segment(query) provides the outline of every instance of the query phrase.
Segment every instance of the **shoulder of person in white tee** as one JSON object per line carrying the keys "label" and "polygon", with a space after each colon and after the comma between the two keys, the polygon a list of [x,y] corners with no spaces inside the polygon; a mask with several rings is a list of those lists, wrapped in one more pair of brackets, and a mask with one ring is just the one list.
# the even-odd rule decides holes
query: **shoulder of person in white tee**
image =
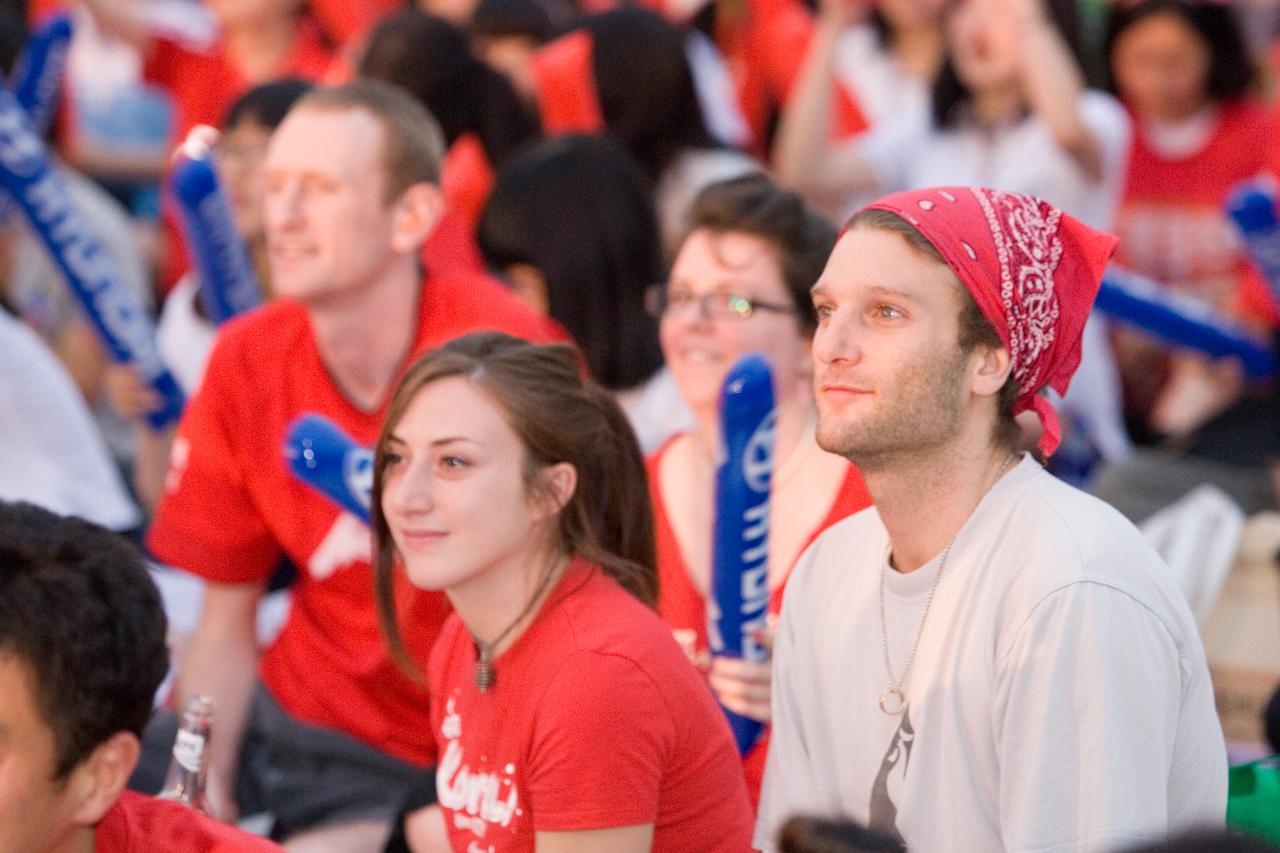
{"label": "shoulder of person in white tee", "polygon": [[[1034,460],[1024,459],[991,493],[958,535],[953,558],[957,563],[978,561],[1003,582],[1015,588],[1022,607],[1033,608],[1044,596],[1074,583],[1102,583],[1144,602],[1176,634],[1182,635],[1190,615],[1174,581],[1158,555],[1134,526],[1110,505],[1061,481],[1044,471]],[[804,554],[790,578],[788,600],[806,598],[805,588],[822,585],[825,572],[855,571],[858,560],[878,560],[881,554],[868,551],[868,543],[884,543],[884,528],[873,505],[841,521],[822,533]],[[1002,553],[1017,558],[1007,562],[1000,560]],[[828,559],[831,554],[841,555],[839,560]]]}

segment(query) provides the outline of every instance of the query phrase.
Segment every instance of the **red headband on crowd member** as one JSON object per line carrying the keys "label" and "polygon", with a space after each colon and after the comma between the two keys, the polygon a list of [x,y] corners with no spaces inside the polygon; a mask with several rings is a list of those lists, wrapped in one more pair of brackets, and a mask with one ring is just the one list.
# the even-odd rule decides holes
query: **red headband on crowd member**
{"label": "red headband on crowd member", "polygon": [[541,121],[545,132],[549,134],[580,133],[597,133],[605,131],[605,123],[597,92],[593,62],[594,45],[591,33],[585,30],[576,30],[556,39],[539,49],[534,58],[532,68]]}
{"label": "red headband on crowd member", "polygon": [[925,236],[960,279],[1011,355],[1012,374],[1018,390],[1014,413],[1034,409],[1045,429],[1039,445],[1046,457],[1058,448],[1061,426],[1050,402],[1037,393],[1046,385],[1063,395],[1081,359],[1081,335],[1105,269],[1119,241],[1114,236],[1090,228],[1041,200],[1019,193],[971,187],[947,187],[896,193],[867,206],[899,215]]}

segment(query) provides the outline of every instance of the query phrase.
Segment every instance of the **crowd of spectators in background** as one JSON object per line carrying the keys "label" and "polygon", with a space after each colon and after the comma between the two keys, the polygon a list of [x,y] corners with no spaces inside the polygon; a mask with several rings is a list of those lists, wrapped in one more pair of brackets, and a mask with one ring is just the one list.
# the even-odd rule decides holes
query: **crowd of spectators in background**
{"label": "crowd of spectators in background", "polygon": [[[1251,263],[1224,207],[1239,182],[1280,172],[1280,18],[1262,6],[1201,0],[423,0],[35,0],[0,4],[0,70],[11,79],[28,31],[51,13],[69,12],[76,29],[49,144],[76,203],[119,268],[125,286],[156,320],[160,353],[191,401],[180,427],[155,428],[146,419],[160,401],[129,365],[115,364],[21,215],[0,220],[0,500],[27,500],[144,540],[153,556],[209,582],[178,678],[182,691],[211,693],[222,709],[210,794],[224,817],[268,809],[294,850],[358,850],[413,842],[422,769],[434,763],[425,688],[396,668],[396,651],[382,644],[368,529],[286,475],[278,448],[293,416],[319,410],[367,445],[379,436],[396,381],[411,359],[471,330],[496,329],[537,342],[574,341],[584,368],[625,414],[646,457],[661,617],[727,709],[769,723],[769,665],[709,659],[706,623],[720,385],[739,355],[763,351],[773,366],[778,408],[769,570],[770,612],[776,616],[791,567],[819,533],[872,501],[857,468],[817,446],[810,355],[816,320],[809,295],[847,218],[869,201],[897,190],[974,184],[1034,195],[1122,241],[1114,262],[1190,298],[1259,339],[1278,340],[1280,287]],[[1203,482],[1218,486],[1248,514],[1280,508],[1280,399],[1274,379],[1249,379],[1235,359],[1212,358],[1095,311],[1084,328],[1083,363],[1062,401],[1063,451],[1049,469],[1100,495],[1137,523]],[[167,182],[175,148],[190,138],[209,144],[240,235],[269,304],[220,332],[202,301]],[[397,586],[396,612],[416,616],[397,653],[423,662],[448,612],[441,599]],[[252,618],[268,586],[291,586],[295,602],[278,641],[260,651]],[[757,801],[768,738],[743,758],[752,806]],[[289,749],[322,760],[296,774]],[[164,766],[172,716],[155,739]]]}

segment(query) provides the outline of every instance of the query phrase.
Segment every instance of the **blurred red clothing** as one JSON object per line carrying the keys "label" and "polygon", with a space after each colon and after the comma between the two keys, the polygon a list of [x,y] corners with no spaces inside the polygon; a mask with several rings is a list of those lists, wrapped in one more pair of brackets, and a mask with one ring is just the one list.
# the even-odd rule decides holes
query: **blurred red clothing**
{"label": "blurred red clothing", "polygon": [[126,790],[95,828],[94,850],[99,853],[233,853],[277,853],[283,849],[271,841],[243,832],[235,827],[204,815],[180,803],[152,798]]}
{"label": "blurred red clothing", "polygon": [[1164,283],[1206,299],[1220,309],[1257,323],[1273,324],[1277,313],[1265,283],[1243,252],[1238,236],[1223,207],[1229,192],[1237,183],[1256,176],[1267,167],[1268,150],[1261,140],[1274,140],[1272,118],[1263,106],[1249,99],[1219,106],[1216,124],[1204,145],[1184,156],[1163,155],[1154,146],[1141,119],[1134,116],[1135,131],[1125,188],[1116,219],[1115,232],[1122,239],[1115,259],[1120,263]]}
{"label": "blurred red clothing", "polygon": [[[144,66],[145,79],[164,88],[172,96],[174,113],[171,141],[177,145],[197,123],[219,126],[232,102],[254,84],[216,42],[205,52],[166,37],[157,37]],[[270,78],[295,76],[316,81],[323,77],[332,59],[332,46],[312,17],[304,14],[299,20],[292,49]],[[164,260],[160,273],[162,292],[166,293],[191,266],[181,231],[174,200],[166,188],[162,205],[166,244]]]}

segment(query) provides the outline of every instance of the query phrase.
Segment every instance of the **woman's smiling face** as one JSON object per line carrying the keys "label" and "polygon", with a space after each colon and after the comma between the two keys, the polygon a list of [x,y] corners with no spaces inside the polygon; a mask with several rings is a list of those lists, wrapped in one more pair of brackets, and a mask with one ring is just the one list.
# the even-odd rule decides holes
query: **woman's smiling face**
{"label": "woman's smiling face", "polygon": [[508,571],[521,571],[526,557],[545,541],[553,512],[539,508],[526,486],[526,450],[499,405],[470,381],[456,376],[433,381],[418,391],[391,432],[384,449],[386,463],[383,470],[382,511],[411,582],[421,589],[457,590]]}
{"label": "woman's smiling face", "polygon": [[693,298],[693,303],[680,308],[669,308],[660,321],[660,337],[664,356],[686,402],[696,411],[717,407],[722,384],[732,365],[745,354],[758,351],[771,361],[777,395],[808,392],[810,372],[809,340],[794,312],[755,310],[748,317],[712,316],[697,303],[698,298],[714,294],[731,294],[776,306],[793,307],[774,248],[761,237],[738,232],[715,233],[698,228],[685,240],[673,265],[667,293],[670,302],[681,293]]}

